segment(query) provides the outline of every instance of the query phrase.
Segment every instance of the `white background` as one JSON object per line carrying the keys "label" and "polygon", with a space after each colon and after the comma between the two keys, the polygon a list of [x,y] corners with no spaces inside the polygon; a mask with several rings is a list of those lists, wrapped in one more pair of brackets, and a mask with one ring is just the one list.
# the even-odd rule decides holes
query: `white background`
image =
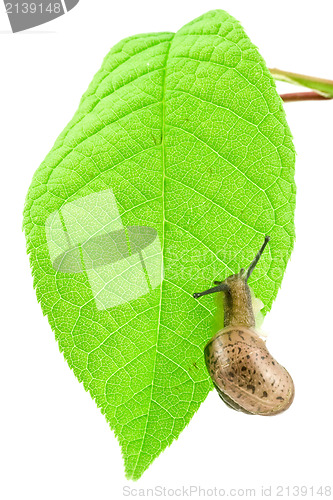
{"label": "white background", "polygon": [[270,66],[333,79],[332,44],[333,3],[328,1],[170,0],[165,2],[142,0],[82,0],[70,13],[48,24],[23,33],[12,34],[2,6],[0,24],[1,77],[0,81],[1,171],[1,308],[1,436],[0,497],[4,500],[102,499],[122,498],[123,487],[146,488],[161,485],[170,488],[193,485],[222,488],[255,488],[260,498],[261,486],[332,485],[332,368],[333,364],[332,275],[332,197],[333,167],[332,128],[333,102],[289,103],[285,107],[297,150],[296,179],[298,189],[296,219],[297,240],[279,295],[264,323],[264,329],[269,333],[268,346],[273,355],[292,372],[296,388],[296,398],[291,408],[280,416],[268,418],[250,416],[232,411],[223,405],[216,393],[212,392],[177,441],[158,458],[137,483],[125,480],[120,448],[115,437],[89,395],[77,381],[60,354],[52,332],[36,300],[21,228],[23,204],[33,174],[74,112],[82,95],[109,49],[122,38],[136,33],[154,31],[175,31],[187,22],[211,9],[222,8],[237,17]]}

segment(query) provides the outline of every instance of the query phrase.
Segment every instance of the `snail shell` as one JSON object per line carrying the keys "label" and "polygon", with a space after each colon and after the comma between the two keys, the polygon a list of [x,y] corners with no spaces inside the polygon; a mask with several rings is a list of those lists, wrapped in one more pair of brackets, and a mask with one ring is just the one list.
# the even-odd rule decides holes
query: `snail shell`
{"label": "snail shell", "polygon": [[219,394],[223,401],[233,409],[247,413],[266,416],[275,415],[284,411],[291,405],[294,397],[294,386],[293,381],[287,370],[276,361],[267,350],[265,343],[259,336],[253,328],[230,325],[217,333],[205,347],[205,359],[208,371]]}

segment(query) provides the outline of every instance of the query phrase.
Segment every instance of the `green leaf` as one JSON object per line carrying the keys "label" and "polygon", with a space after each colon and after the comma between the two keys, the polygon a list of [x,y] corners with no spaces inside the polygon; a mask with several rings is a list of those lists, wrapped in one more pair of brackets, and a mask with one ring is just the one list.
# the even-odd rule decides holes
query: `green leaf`
{"label": "green leaf", "polygon": [[295,203],[294,150],[281,102],[265,63],[236,20],[223,10],[209,12],[186,25],[176,33],[153,33],[134,36],[120,42],[110,51],[81,101],[77,112],[35,174],[26,199],[24,225],[37,295],[67,362],[94,399],[118,437],[123,452],[127,478],[137,479],[160,453],[177,438],[212,388],[204,363],[203,350],[213,331],[214,299],[210,295],[196,302],[191,295],[210,286],[214,279],[222,279],[249,264],[267,233],[273,239],[251,278],[251,286],[268,311],[278,291],[294,240],[293,216]]}

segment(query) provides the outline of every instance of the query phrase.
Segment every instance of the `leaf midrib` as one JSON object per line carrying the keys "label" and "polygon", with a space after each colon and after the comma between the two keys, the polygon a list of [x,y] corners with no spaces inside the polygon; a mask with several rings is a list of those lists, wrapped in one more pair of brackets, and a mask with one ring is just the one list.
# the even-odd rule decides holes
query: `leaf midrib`
{"label": "leaf midrib", "polygon": [[162,190],[161,194],[162,202],[162,231],[161,254],[162,259],[161,272],[162,274],[161,279],[159,303],[158,321],[157,328],[155,351],[152,373],[151,391],[149,403],[147,412],[145,428],[144,428],[140,450],[137,455],[137,459],[133,469],[132,477],[136,477],[136,472],[143,448],[146,436],[150,413],[153,393],[155,372],[156,368],[157,351],[160,331],[160,326],[163,291],[163,276],[164,254],[165,232],[165,181],[166,177],[165,172],[166,156],[165,135],[165,116],[166,118],[165,109],[165,100],[166,78],[167,66],[169,54],[173,38],[172,38],[169,43],[166,53],[162,86],[162,98],[161,102],[162,106],[162,122],[161,126],[162,140],[161,146],[162,152]]}

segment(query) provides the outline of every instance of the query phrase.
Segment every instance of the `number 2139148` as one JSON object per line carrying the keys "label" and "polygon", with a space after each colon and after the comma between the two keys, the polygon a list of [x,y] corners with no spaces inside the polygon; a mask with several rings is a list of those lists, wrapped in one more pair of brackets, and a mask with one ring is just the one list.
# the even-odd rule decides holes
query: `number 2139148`
{"label": "number 2139148", "polygon": [[291,496],[296,497],[298,496],[303,497],[307,496],[316,497],[328,497],[332,496],[332,486],[322,486],[318,487],[310,486],[312,487],[304,486],[286,486],[288,487],[281,486],[277,486],[276,491],[276,496],[282,497],[285,496]]}
{"label": "number 2139148", "polygon": [[31,2],[33,3],[5,3],[5,7],[7,14],[19,13],[26,14],[38,14],[46,13],[53,14],[51,13],[57,14],[61,14],[61,3],[50,3],[46,5],[41,3],[37,3]]}

